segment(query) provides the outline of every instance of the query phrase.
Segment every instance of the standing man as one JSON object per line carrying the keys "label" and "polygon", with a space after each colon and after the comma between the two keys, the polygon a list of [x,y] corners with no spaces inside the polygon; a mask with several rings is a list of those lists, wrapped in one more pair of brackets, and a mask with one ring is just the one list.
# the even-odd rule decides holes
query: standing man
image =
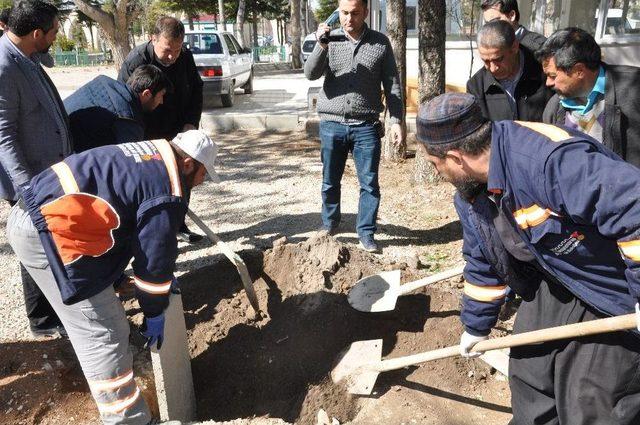
{"label": "standing man", "polygon": [[153,65],[144,65],[137,68],[128,79],[126,84],[103,75],[97,77],[77,90],[64,101],[65,107],[69,116],[71,132],[74,140],[75,152],[81,152],[96,147],[112,144],[143,141],[145,128],[143,113],[152,111],[163,103],[163,99],[167,91],[171,89],[171,83],[163,72]]}
{"label": "standing man", "polygon": [[481,4],[481,9],[483,12],[483,18],[484,22],[492,22],[497,20],[501,20],[510,24],[513,28],[517,39],[520,44],[534,53],[546,40],[544,36],[538,33],[528,30],[519,23],[520,15],[517,0],[483,0]]}
{"label": "standing man", "polygon": [[543,65],[544,71],[547,76],[546,84],[556,92],[547,105],[543,117],[544,122],[565,126],[579,130],[594,138],[634,165],[640,166],[640,67],[607,64],[602,61],[600,48],[592,36],[580,28],[567,28],[553,33],[536,55]]}
{"label": "standing man", "polygon": [[[203,83],[194,61],[192,53],[183,45],[185,31],[184,26],[180,21],[172,17],[162,16],[156,22],[152,36],[150,41],[138,46],[132,50],[121,67],[118,78],[120,82],[125,83],[138,66],[151,64],[159,68],[167,77],[173,85],[173,93],[167,93],[162,104],[153,111],[145,115],[145,139],[149,140],[161,138],[171,139],[180,132],[198,128],[202,112],[203,98]],[[179,238],[185,242],[194,243],[202,240],[204,236],[193,233],[184,224],[179,234]]]}
{"label": "standing man", "polygon": [[[13,201],[17,199],[17,187],[27,183],[34,175],[71,154],[73,148],[68,126],[68,119],[58,92],[40,64],[40,60],[48,51],[55,39],[59,28],[58,11],[53,5],[40,0],[24,0],[13,5],[9,20],[9,29],[0,39],[0,162],[13,184],[4,186],[1,198]],[[27,313],[32,333],[37,336],[49,336],[64,332],[58,318],[38,287],[23,270],[21,274]]]}
{"label": "standing man", "polygon": [[321,155],[323,166],[322,201],[323,230],[331,234],[337,233],[341,218],[340,204],[341,181],[348,153],[352,152],[360,186],[360,196],[357,221],[357,231],[361,246],[369,252],[376,252],[378,248],[374,238],[380,195],[378,176],[383,130],[379,117],[384,108],[380,93],[382,85],[390,115],[392,138],[395,144],[402,144],[404,137],[401,125],[404,115],[404,104],[396,64],[390,43],[386,36],[367,27],[365,20],[368,14],[367,0],[339,0],[339,11],[341,28],[331,32],[331,38],[335,40],[325,44],[323,35],[331,29],[325,24],[320,24],[316,36],[318,42],[314,50],[305,63],[305,76],[312,81],[325,76],[322,89],[319,93],[317,107],[320,118]]}
{"label": "standing man", "polygon": [[214,164],[217,148],[210,138],[197,129],[177,135],[171,142],[160,140],[104,146],[73,155],[47,169],[20,187],[23,199],[12,210],[8,219],[8,240],[62,320],[105,424],[149,424],[152,418],[135,382],[132,369],[133,358],[129,348],[129,326],[123,306],[113,289],[113,282],[120,277],[132,258],[137,300],[144,315],[142,333],[147,339],[147,345],[160,349],[163,341],[164,313],[175,278],[173,274],[178,252],[176,234],[185,217],[188,194],[192,188],[202,183],[206,174],[216,179]]}
{"label": "standing man", "polygon": [[477,38],[478,51],[484,65],[467,83],[467,92],[473,94],[477,99],[485,118],[493,121],[518,119],[529,121],[542,121],[542,115],[547,101],[552,97],[553,93],[545,84],[545,76],[540,64],[529,50],[521,47],[510,24],[501,20],[496,20],[485,24],[479,32]]}
{"label": "standing man", "polygon": [[[514,326],[514,333],[518,333],[636,312],[640,321],[638,302],[640,298],[640,202],[635,194],[640,193],[640,170],[624,161],[597,141],[577,131],[540,123],[504,121],[491,123],[483,119],[473,96],[465,94],[444,94],[421,107],[417,120],[417,133],[437,171],[458,189],[455,202],[464,232],[465,284],[461,319],[465,328],[460,345],[461,355],[476,356],[471,347],[486,337],[496,322],[508,285],[523,297]],[[600,424],[633,425],[640,421],[640,334],[625,331],[529,346],[511,348],[509,370],[514,425],[545,424]]]}

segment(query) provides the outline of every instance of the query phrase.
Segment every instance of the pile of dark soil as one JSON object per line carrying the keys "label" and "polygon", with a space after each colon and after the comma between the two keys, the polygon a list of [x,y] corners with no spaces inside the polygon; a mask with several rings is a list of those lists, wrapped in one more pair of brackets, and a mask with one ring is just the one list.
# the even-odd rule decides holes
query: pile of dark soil
{"label": "pile of dark soil", "polygon": [[[281,244],[264,253],[241,253],[255,278],[255,288],[266,317],[254,322],[248,313],[249,306],[234,267],[223,259],[211,266],[182,277],[183,299],[189,335],[193,371],[200,419],[226,420],[245,417],[279,417],[291,422],[314,423],[319,408],[341,421],[351,420],[357,411],[355,403],[342,388],[333,385],[327,378],[337,355],[353,341],[382,338],[386,355],[394,348],[398,332],[422,333],[429,312],[430,298],[422,294],[403,297],[394,312],[372,315],[355,311],[348,304],[346,294],[351,286],[360,278],[391,267],[379,258],[356,249],[351,249],[329,236],[317,236],[298,244]],[[412,271],[406,270],[405,277],[411,276]]]}

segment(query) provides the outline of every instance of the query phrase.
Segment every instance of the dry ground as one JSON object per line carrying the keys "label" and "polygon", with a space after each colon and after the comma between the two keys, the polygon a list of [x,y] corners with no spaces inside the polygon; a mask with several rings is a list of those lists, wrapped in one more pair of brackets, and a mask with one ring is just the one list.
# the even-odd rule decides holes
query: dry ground
{"label": "dry ground", "polygon": [[[276,134],[253,132],[239,132],[214,136],[221,145],[219,165],[224,182],[219,185],[207,184],[193,193],[191,207],[224,240],[240,251],[250,266],[261,300],[269,311],[269,320],[249,325],[243,313],[248,304],[232,268],[211,244],[181,245],[177,267],[183,291],[201,420],[227,421],[244,417],[243,423],[274,423],[301,418],[306,424],[320,406],[355,424],[505,424],[510,416],[508,387],[504,379],[477,360],[449,359],[382,375],[372,397],[357,400],[347,412],[334,410],[345,402],[328,398],[322,383],[339,348],[352,340],[384,338],[384,355],[392,357],[455,344],[460,332],[458,316],[459,282],[452,281],[407,298],[392,315],[365,317],[350,310],[344,296],[355,278],[387,268],[404,268],[404,281],[460,264],[461,229],[451,202],[452,190],[448,185],[416,185],[412,177],[413,160],[381,167],[382,202],[378,235],[383,254],[365,257],[357,248],[354,230],[358,190],[353,164],[350,160],[343,182],[343,226],[336,242],[350,257],[324,280],[318,264],[305,264],[298,255],[308,239],[319,226],[321,168],[318,142],[300,133]],[[27,331],[15,258],[2,235],[0,239],[0,312],[0,423],[33,424],[96,423],[96,411],[70,348],[65,341],[32,341]],[[133,337],[140,385],[152,394],[146,354],[135,347],[140,341]],[[286,235],[291,261],[283,263],[284,253],[274,256],[273,241]],[[0,207],[1,227],[5,226],[7,207]],[[136,314],[135,304],[128,303],[130,314]],[[230,399],[221,404],[221,391]],[[414,267],[417,255],[421,267]]]}

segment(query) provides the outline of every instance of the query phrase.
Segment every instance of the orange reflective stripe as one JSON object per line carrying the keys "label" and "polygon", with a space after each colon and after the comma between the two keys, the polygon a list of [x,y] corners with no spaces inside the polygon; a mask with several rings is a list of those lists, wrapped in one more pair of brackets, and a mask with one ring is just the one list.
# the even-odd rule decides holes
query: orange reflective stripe
{"label": "orange reflective stripe", "polygon": [[118,413],[126,409],[134,404],[140,395],[140,389],[136,386],[135,392],[130,396],[118,400],[114,402],[106,403],[96,402],[99,410],[102,413]]}
{"label": "orange reflective stripe", "polygon": [[544,209],[534,204],[533,206],[527,208],[523,208],[514,212],[514,217],[518,225],[523,229],[536,226],[542,223],[546,220],[551,216],[557,216],[559,215],[548,209]]}
{"label": "orange reflective stripe", "polygon": [[90,386],[93,392],[106,391],[112,391],[117,389],[133,381],[134,374],[132,370],[112,379],[100,380],[88,380]]}
{"label": "orange reflective stripe", "polygon": [[165,294],[169,292],[171,285],[171,281],[159,283],[153,283],[145,281],[134,276],[134,282],[136,286],[141,290],[148,293],[155,294]]}
{"label": "orange reflective stripe", "polygon": [[622,242],[618,242],[618,245],[623,255],[629,259],[633,261],[640,262],[640,240],[632,240],[630,241]]}
{"label": "orange reflective stripe", "polygon": [[166,166],[170,180],[173,196],[182,196],[182,190],[179,171],[177,165],[175,156],[173,150],[170,145],[166,140],[160,139],[151,141],[159,152]]}
{"label": "orange reflective stripe", "polygon": [[539,133],[555,142],[560,142],[571,138],[571,135],[565,130],[559,127],[553,125],[537,122],[518,121],[514,121],[515,123]]}
{"label": "orange reflective stripe", "polygon": [[507,285],[497,286],[481,286],[472,284],[468,282],[465,282],[464,287],[464,294],[471,298],[475,300],[480,301],[488,302],[497,300],[505,297],[507,290]]}
{"label": "orange reflective stripe", "polygon": [[75,179],[68,165],[64,162],[60,162],[55,164],[51,167],[53,171],[57,174],[59,180],[62,188],[65,194],[75,193],[79,192],[79,188]]}

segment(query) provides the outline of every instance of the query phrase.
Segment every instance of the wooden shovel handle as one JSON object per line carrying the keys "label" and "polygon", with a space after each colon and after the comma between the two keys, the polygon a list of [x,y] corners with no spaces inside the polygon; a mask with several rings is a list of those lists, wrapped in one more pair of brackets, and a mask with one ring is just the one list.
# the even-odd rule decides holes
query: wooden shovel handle
{"label": "wooden shovel handle", "polygon": [[[476,344],[472,350],[481,352],[518,346],[535,344],[563,339],[582,337],[596,334],[633,329],[637,328],[636,314],[629,314],[550,328],[482,341]],[[382,361],[376,364],[374,369],[381,372],[399,369],[425,362],[459,355],[459,346],[456,345],[440,349]]]}
{"label": "wooden shovel handle", "polygon": [[422,287],[448,279],[455,277],[463,273],[464,265],[463,265],[426,277],[413,282],[406,283],[400,286],[399,295],[404,295]]}
{"label": "wooden shovel handle", "polygon": [[234,264],[237,269],[246,292],[247,296],[252,307],[256,313],[260,312],[258,299],[256,294],[246,265],[240,256],[236,253],[223,241],[214,233],[210,229],[194,212],[188,209],[187,214],[192,221],[202,230],[211,241],[215,243],[224,255]]}

